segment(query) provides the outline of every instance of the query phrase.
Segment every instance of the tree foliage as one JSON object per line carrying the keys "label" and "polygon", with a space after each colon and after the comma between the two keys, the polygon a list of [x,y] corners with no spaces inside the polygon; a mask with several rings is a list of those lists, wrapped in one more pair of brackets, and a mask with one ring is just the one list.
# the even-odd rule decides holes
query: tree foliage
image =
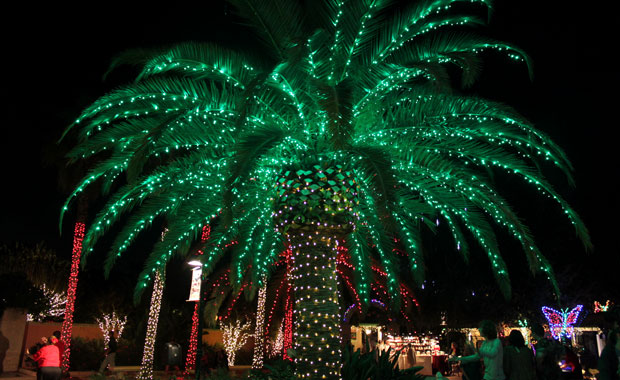
{"label": "tree foliage", "polygon": [[[537,246],[530,230],[492,183],[490,171],[502,171],[535,187],[542,195],[555,200],[586,246],[590,246],[588,234],[578,215],[545,178],[542,171],[555,165],[570,179],[572,167],[560,147],[510,107],[496,102],[458,93],[454,79],[469,87],[479,76],[483,51],[497,51],[530,67],[528,56],[518,48],[480,34],[484,13],[493,9],[490,1],[425,0],[403,3],[385,0],[327,0],[319,2],[233,0],[237,12],[255,27],[260,52],[239,51],[209,43],[191,42],[155,52],[137,51],[125,54],[115,63],[137,63],[141,69],[136,81],[103,96],[83,111],[69,131],[77,131],[79,142],[69,154],[72,161],[97,160],[66,203],[97,182],[109,201],[98,213],[84,240],[84,257],[92,253],[98,240],[116,223],[123,222],[106,260],[107,271],[137,238],[159,218],[166,218],[169,230],[147,260],[136,291],[137,297],[172,256],[186,254],[198,239],[203,225],[213,223],[213,233],[205,247],[205,272],[209,272],[224,255],[230,254],[233,280],[241,281],[248,266],[255,289],[284,245],[280,226],[307,223],[305,203],[296,204],[292,219],[280,220],[277,208],[299,182],[306,199],[335,200],[318,219],[329,220],[340,202],[353,202],[342,223],[352,226],[344,238],[356,270],[355,284],[363,300],[368,301],[368,277],[362,274],[374,260],[387,272],[392,292],[402,267],[408,267],[419,284],[424,280],[425,257],[421,231],[443,220],[453,236],[455,248],[467,262],[470,242],[476,242],[487,256],[498,285],[507,298],[510,294],[510,282],[494,228],[503,228],[520,243],[533,273],[541,272],[558,291],[552,268]],[[318,175],[336,169],[343,183]]]}
{"label": "tree foliage", "polygon": [[44,242],[33,245],[18,242],[13,244],[4,244],[0,246],[0,257],[3,263],[0,269],[0,274],[19,273],[23,274],[27,280],[36,286],[40,287],[44,286],[48,289],[59,293],[66,290],[66,278],[69,271],[69,262],[58,257],[55,251],[45,246]]}

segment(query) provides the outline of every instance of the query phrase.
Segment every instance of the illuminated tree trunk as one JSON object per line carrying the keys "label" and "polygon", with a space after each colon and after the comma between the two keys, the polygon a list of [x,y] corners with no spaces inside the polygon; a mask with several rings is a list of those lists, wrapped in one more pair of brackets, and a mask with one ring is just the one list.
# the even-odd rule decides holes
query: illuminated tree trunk
{"label": "illuminated tree trunk", "polygon": [[109,336],[110,332],[116,331],[117,334],[116,339],[118,340],[122,335],[122,333],[127,322],[127,316],[122,317],[114,312],[110,314],[104,314],[101,320],[97,318],[95,319],[97,323],[102,332],[104,339],[104,349],[107,350],[109,343]]}
{"label": "illuminated tree trunk", "polygon": [[291,284],[291,254],[287,258],[287,269],[285,280],[286,284],[285,293],[286,291],[285,300],[285,312],[283,324],[284,324],[283,335],[283,343],[282,347],[283,353],[283,358],[286,360],[293,360],[288,354],[288,349],[293,347],[293,301],[292,303],[293,295],[293,290]]}
{"label": "illuminated tree trunk", "polygon": [[301,229],[289,230],[288,239],[292,252],[292,278],[295,300],[294,309],[296,325],[295,337],[296,365],[296,377],[307,379],[339,379],[341,366],[340,315],[338,296],[338,286],[336,274],[337,242],[332,229],[305,230]]}
{"label": "illuminated tree trunk", "polygon": [[67,299],[63,323],[61,329],[61,340],[64,344],[64,352],[61,353],[62,361],[61,365],[63,373],[69,372],[70,363],[70,351],[72,335],[73,317],[74,312],[78,280],[80,261],[82,249],[82,244],[85,234],[85,229],[86,211],[87,207],[85,198],[80,198],[78,202],[78,214],[77,221],[74,228],[74,232],[72,254],[72,258],[67,290]]}
{"label": "illuminated tree trunk", "polygon": [[[198,339],[199,329],[201,333],[200,318],[204,317],[200,315],[202,295],[204,290],[202,286],[203,275],[201,275],[201,285],[199,295],[200,301],[195,302],[194,311],[192,317],[192,327],[190,335],[188,351],[187,352],[185,368],[184,373],[184,377],[189,378],[190,371],[195,370],[196,368],[196,359],[198,351],[202,352],[198,344]],[[209,239],[211,230],[210,225],[205,225],[202,230],[201,241],[203,244]],[[205,253],[199,249],[195,256],[200,256]],[[199,371],[195,371],[198,379],[200,376]],[[202,339],[202,334],[201,335],[201,341]]]}
{"label": "illuminated tree trunk", "polygon": [[140,371],[138,378],[142,380],[149,380],[153,379],[153,359],[158,322],[165,279],[165,272],[157,270],[154,282],[146,334],[145,343]]}
{"label": "illuminated tree trunk", "polygon": [[191,371],[195,370],[196,360],[196,356],[198,344],[199,315],[199,302],[195,302],[194,311],[192,317],[192,325],[189,342],[184,373],[184,377],[188,378]]}
{"label": "illuminated tree trunk", "polygon": [[296,377],[306,379],[340,379],[341,361],[340,315],[338,285],[336,270],[338,240],[350,230],[356,218],[359,188],[353,173],[337,163],[322,160],[319,156],[315,164],[287,168],[277,182],[279,196],[276,200],[274,215],[277,229],[285,235],[292,253],[289,280],[293,286],[295,330],[294,334],[295,348]]}
{"label": "illuminated tree trunk", "polygon": [[263,367],[264,351],[265,347],[265,307],[267,291],[267,279],[265,275],[263,278],[263,286],[259,289],[256,317],[256,322],[254,338],[254,351],[252,368],[259,369]]}
{"label": "illuminated tree trunk", "polygon": [[251,329],[251,322],[248,321],[244,322],[240,320],[236,320],[234,323],[230,323],[226,325],[221,325],[220,328],[222,332],[222,340],[228,359],[228,365],[232,367],[235,363],[236,354],[247,342],[252,335],[245,332]]}

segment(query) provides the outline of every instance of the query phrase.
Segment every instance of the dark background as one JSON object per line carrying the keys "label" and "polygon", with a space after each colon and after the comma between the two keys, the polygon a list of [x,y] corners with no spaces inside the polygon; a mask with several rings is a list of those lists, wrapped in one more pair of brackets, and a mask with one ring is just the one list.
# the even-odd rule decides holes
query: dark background
{"label": "dark background", "polygon": [[[530,82],[525,66],[497,56],[489,56],[480,82],[470,92],[512,105],[564,148],[575,168],[576,188],[569,187],[563,177],[550,169],[549,179],[583,218],[591,234],[595,250],[586,253],[558,206],[541,198],[528,188],[507,181],[498,185],[531,227],[543,252],[554,265],[564,294],[559,306],[571,307],[577,302],[603,301],[610,297],[620,302],[617,277],[620,266],[617,244],[618,210],[616,183],[619,171],[616,147],[619,71],[612,55],[617,48],[617,12],[604,4],[589,7],[557,1],[497,1],[488,32],[493,36],[521,47],[533,58],[535,78]],[[55,144],[64,128],[76,118],[81,110],[99,96],[130,79],[130,72],[119,70],[103,83],[102,78],[111,59],[126,48],[160,46],[167,43],[190,40],[216,40],[243,45],[250,43],[247,29],[229,22],[234,19],[222,0],[202,3],[176,2],[163,9],[152,3],[127,8],[125,4],[90,3],[88,8],[75,8],[58,4],[31,7],[24,3],[4,12],[1,99],[3,109],[2,132],[3,201],[0,243],[43,241],[61,255],[71,257],[72,213],[66,219],[61,237],[58,227],[59,211],[67,193],[58,188],[58,165],[54,163],[65,147]],[[499,299],[484,258],[472,260],[471,268],[465,269],[457,254],[445,251],[440,240],[429,247],[429,285],[419,296],[434,308],[448,308],[442,300],[449,301],[457,291],[461,299],[485,296]],[[517,299],[527,298],[531,304],[539,291],[541,302],[552,302],[548,285],[532,277],[525,269],[525,260],[514,242],[501,236]],[[115,284],[103,282],[95,260],[87,268],[84,287],[112,289],[123,277],[132,287],[132,268],[140,263],[138,251],[134,260],[128,259],[125,269],[115,269],[119,274]],[[475,314],[478,303],[473,303],[470,311]]]}

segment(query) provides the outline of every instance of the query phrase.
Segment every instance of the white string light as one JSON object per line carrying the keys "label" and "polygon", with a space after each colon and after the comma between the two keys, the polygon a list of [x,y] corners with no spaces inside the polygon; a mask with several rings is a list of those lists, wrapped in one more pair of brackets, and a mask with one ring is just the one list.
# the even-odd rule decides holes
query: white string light
{"label": "white string light", "polygon": [[228,366],[234,366],[236,352],[244,346],[252,335],[246,332],[251,329],[251,321],[243,322],[238,320],[233,323],[229,323],[221,327],[223,334],[222,336],[224,348],[228,358]]}

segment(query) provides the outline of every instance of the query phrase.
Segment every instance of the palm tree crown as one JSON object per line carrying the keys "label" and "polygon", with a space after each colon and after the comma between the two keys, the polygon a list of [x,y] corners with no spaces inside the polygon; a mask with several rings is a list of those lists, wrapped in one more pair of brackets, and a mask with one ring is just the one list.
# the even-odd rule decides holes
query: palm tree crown
{"label": "palm tree crown", "polygon": [[538,249],[528,229],[489,180],[488,169],[501,170],[527,182],[558,203],[586,245],[590,245],[587,232],[578,216],[536,169],[545,161],[560,168],[570,179],[571,165],[559,147],[512,109],[499,103],[454,93],[450,66],[459,69],[463,86],[470,86],[477,78],[482,50],[498,50],[529,66],[528,57],[520,49],[473,33],[470,27],[485,23],[476,14],[492,7],[488,0],[417,0],[403,5],[385,0],[326,0],[312,3],[312,13],[296,1],[233,0],[234,7],[255,27],[262,44],[261,56],[208,43],[187,43],[143,57],[137,80],[102,97],[84,111],[71,128],[79,128],[79,143],[70,154],[71,159],[100,158],[67,202],[94,182],[103,183],[104,193],[114,189],[84,239],[85,257],[111,226],[122,219],[124,226],[113,244],[107,260],[107,270],[145,228],[165,216],[169,230],[165,239],[156,245],[139,280],[136,295],[154,278],[154,273],[174,255],[186,253],[206,223],[215,225],[204,264],[209,272],[225,253],[231,253],[231,277],[239,282],[249,273],[257,289],[286,242],[288,231],[337,228],[339,243],[348,245],[360,295],[368,303],[370,260],[378,261],[388,275],[388,287],[396,296],[401,258],[393,253],[395,243],[407,252],[408,266],[419,283],[424,279],[421,228],[424,224],[433,229],[436,218],[447,222],[457,248],[466,260],[471,236],[487,255],[500,288],[509,296],[509,279],[492,225],[500,225],[521,243],[532,271],[542,271],[557,288],[551,268]]}

